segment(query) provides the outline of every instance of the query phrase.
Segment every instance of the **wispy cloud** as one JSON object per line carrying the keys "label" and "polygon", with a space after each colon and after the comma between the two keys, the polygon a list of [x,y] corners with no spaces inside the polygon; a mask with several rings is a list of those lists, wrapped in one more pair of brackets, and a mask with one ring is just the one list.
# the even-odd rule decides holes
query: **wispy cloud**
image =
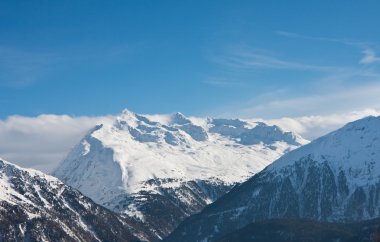
{"label": "wispy cloud", "polygon": [[283,91],[279,92],[274,91],[278,95],[264,95],[268,98],[255,98],[249,101],[242,103],[235,104],[232,106],[222,108],[216,111],[220,116],[252,118],[257,117],[272,119],[287,116],[292,116],[292,117],[308,115],[327,115],[345,112],[352,112],[353,110],[372,109],[380,110],[380,82],[380,78],[378,81],[374,81],[369,84],[355,85],[346,88],[345,84],[335,86],[331,89],[325,88],[315,89],[314,95],[305,95],[299,94],[296,98]]}
{"label": "wispy cloud", "polygon": [[31,85],[46,74],[53,63],[53,58],[52,54],[48,53],[40,53],[27,51],[20,49],[8,47],[0,46],[0,86],[5,86],[19,88]]}
{"label": "wispy cloud", "polygon": [[275,31],[276,34],[282,36],[292,38],[296,38],[315,41],[320,41],[333,42],[347,45],[359,47],[364,47],[374,44],[372,43],[363,41],[359,41],[351,40],[343,38],[335,38],[325,37],[311,36],[303,35],[298,33],[283,31]]}
{"label": "wispy cloud", "polygon": [[364,56],[363,57],[360,61],[361,64],[369,64],[377,62],[380,62],[380,57],[376,56],[376,54],[373,49],[367,48],[362,51],[362,52]]}
{"label": "wispy cloud", "polygon": [[[269,71],[286,70],[291,70],[299,72],[315,72],[318,75],[309,75],[305,73],[299,81],[300,83],[307,81],[308,91],[296,90],[296,86],[291,86],[291,90],[281,90],[281,92],[271,91],[269,95],[263,95],[257,96],[247,101],[235,103],[228,107],[222,107],[213,113],[220,116],[249,117],[259,117],[272,118],[284,116],[299,116],[321,114],[326,115],[339,112],[350,112],[353,110],[360,110],[368,108],[380,109],[380,71],[378,65],[373,64],[380,61],[380,59],[370,45],[377,46],[373,43],[361,41],[355,41],[344,39],[320,37],[312,37],[290,32],[277,31],[276,34],[290,38],[298,38],[306,40],[332,42],[348,46],[362,50],[364,56],[359,60],[357,64],[345,64],[344,60],[340,66],[324,66],[281,58],[277,55],[264,50],[256,49],[245,46],[240,46],[228,49],[224,55],[220,55],[215,58],[218,64],[236,71],[236,73],[244,71],[250,72],[260,69]],[[271,93],[277,93],[273,96]]]}
{"label": "wispy cloud", "polygon": [[245,84],[240,81],[236,81],[229,79],[213,78],[209,78],[204,81],[203,82],[203,83],[214,86],[223,87],[240,87],[245,86],[243,85]]}
{"label": "wispy cloud", "polygon": [[363,55],[359,62],[361,64],[371,64],[380,61],[380,59],[376,54],[374,50],[371,46],[372,46],[376,45],[373,43],[361,41],[357,41],[345,39],[334,38],[320,37],[308,36],[296,33],[283,31],[275,31],[275,33],[281,36],[287,37],[290,38],[296,38],[308,40],[317,41],[332,42],[346,45],[355,47],[361,50],[361,52]]}
{"label": "wispy cloud", "polygon": [[108,64],[123,61],[140,47],[136,44],[134,49],[127,45],[95,46],[89,44],[85,46],[78,44],[78,45],[51,51],[31,50],[6,46],[0,46],[0,87],[23,88],[28,87],[43,80],[54,79],[60,80],[59,76],[63,72],[73,69],[73,67],[90,65],[94,68],[100,65]]}
{"label": "wispy cloud", "polygon": [[289,60],[282,59],[275,56],[267,53],[263,50],[257,49],[253,49],[246,46],[240,46],[231,49],[227,54],[216,56],[212,59],[217,63],[223,65],[227,67],[241,69],[245,70],[264,69],[281,69],[288,70],[311,71],[322,71],[322,72],[335,70],[336,67],[315,65],[302,63]]}

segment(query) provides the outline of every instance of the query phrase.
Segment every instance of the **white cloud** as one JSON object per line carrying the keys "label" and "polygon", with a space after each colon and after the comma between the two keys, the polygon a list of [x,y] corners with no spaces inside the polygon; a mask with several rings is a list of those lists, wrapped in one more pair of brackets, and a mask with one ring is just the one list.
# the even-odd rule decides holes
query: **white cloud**
{"label": "white cloud", "polygon": [[279,126],[286,130],[295,132],[299,134],[303,137],[307,139],[312,140],[328,133],[332,131],[341,127],[347,123],[369,116],[380,116],[380,111],[373,109],[364,109],[364,110],[345,113],[341,114],[324,115],[314,115],[291,118],[287,117],[277,119],[267,120],[261,120],[270,124],[274,124]]}
{"label": "white cloud", "polygon": [[11,116],[0,122],[0,157],[25,167],[30,167],[41,170],[45,172],[50,172],[64,157],[67,153],[82,137],[88,130],[97,124],[110,119],[110,116],[100,117],[72,117],[65,115],[41,115],[36,117]]}

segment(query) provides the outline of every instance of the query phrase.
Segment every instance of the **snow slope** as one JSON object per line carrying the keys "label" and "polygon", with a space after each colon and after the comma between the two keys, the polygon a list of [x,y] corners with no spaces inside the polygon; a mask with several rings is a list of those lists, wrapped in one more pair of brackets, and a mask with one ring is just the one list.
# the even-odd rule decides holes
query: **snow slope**
{"label": "snow slope", "polygon": [[[53,174],[101,204],[115,211],[122,212],[134,216],[147,223],[152,223],[153,227],[161,225],[158,221],[153,221],[152,211],[167,211],[169,206],[173,216],[167,218],[167,227],[154,228],[160,238],[172,231],[182,219],[189,215],[199,211],[207,204],[212,202],[230,189],[232,185],[243,181],[257,172],[288,151],[308,142],[299,136],[282,130],[276,126],[270,126],[259,122],[255,123],[237,119],[214,119],[188,118],[180,113],[169,115],[139,115],[126,110],[112,122],[99,125],[88,133],[59,166]],[[152,196],[161,201],[153,207]]]}
{"label": "snow slope", "polygon": [[191,217],[179,226],[166,241],[213,241],[225,234],[240,228],[251,222],[275,218],[304,218],[322,221],[358,221],[380,217],[380,117],[369,117],[350,123],[340,129],[286,154],[244,183],[237,187],[214,203],[204,209],[201,213]]}

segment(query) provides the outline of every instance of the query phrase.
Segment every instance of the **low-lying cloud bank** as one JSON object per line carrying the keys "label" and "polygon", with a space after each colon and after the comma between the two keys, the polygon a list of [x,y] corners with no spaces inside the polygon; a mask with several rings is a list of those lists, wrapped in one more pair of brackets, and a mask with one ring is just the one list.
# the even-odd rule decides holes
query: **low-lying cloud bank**
{"label": "low-lying cloud bank", "polygon": [[313,140],[332,131],[341,127],[347,123],[369,116],[380,116],[380,112],[374,109],[367,109],[348,113],[327,115],[322,116],[318,115],[306,116],[291,118],[284,117],[284,118],[268,120],[262,120],[270,124],[275,124],[281,127],[286,130],[295,132],[299,134],[305,138],[309,140]]}
{"label": "low-lying cloud bank", "polygon": [[[111,120],[113,116],[93,117],[72,117],[65,115],[41,115],[36,117],[11,116],[4,120],[0,120],[0,157],[16,163],[24,167],[30,167],[47,172],[52,171],[68,152],[85,134],[90,129],[96,125]],[[278,125],[286,130],[293,131],[310,140],[314,139],[342,126],[346,123],[371,115],[375,116],[379,116],[380,112],[374,109],[361,110],[361,111],[339,114],[320,116],[320,115],[289,118],[286,117],[278,119],[267,120],[255,119],[269,123]]]}
{"label": "low-lying cloud bank", "polygon": [[4,120],[0,120],[0,157],[25,167],[30,167],[41,170],[45,172],[50,172],[62,159],[67,153],[81,138],[89,129],[109,118],[110,117],[72,117],[65,115],[42,115],[35,117],[11,116]]}

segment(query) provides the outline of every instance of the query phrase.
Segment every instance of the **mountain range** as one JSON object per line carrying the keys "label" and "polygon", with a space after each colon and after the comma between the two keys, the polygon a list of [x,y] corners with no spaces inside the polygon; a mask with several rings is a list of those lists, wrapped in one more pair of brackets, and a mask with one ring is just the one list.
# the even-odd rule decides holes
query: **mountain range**
{"label": "mountain range", "polygon": [[284,131],[280,128],[263,123],[237,119],[190,118],[178,113],[170,115],[141,115],[125,110],[122,114],[110,122],[99,125],[93,129],[77,144],[54,172],[53,174],[67,184],[79,190],[99,204],[124,215],[149,228],[146,232],[155,234],[157,240],[164,238],[178,226],[187,217],[200,211],[207,205],[215,201],[230,190],[235,185],[244,181],[287,152],[309,142],[294,133]]}
{"label": "mountain range", "polygon": [[0,158],[0,241],[134,241],[197,242],[258,241],[345,241],[380,241],[380,117],[368,117],[348,124],[337,130],[310,142],[295,134],[264,123],[238,119],[222,119],[186,117],[179,113],[168,115],[141,115],[125,110],[121,115],[90,130],[61,163],[54,173],[57,178],[32,169],[24,169]]}

